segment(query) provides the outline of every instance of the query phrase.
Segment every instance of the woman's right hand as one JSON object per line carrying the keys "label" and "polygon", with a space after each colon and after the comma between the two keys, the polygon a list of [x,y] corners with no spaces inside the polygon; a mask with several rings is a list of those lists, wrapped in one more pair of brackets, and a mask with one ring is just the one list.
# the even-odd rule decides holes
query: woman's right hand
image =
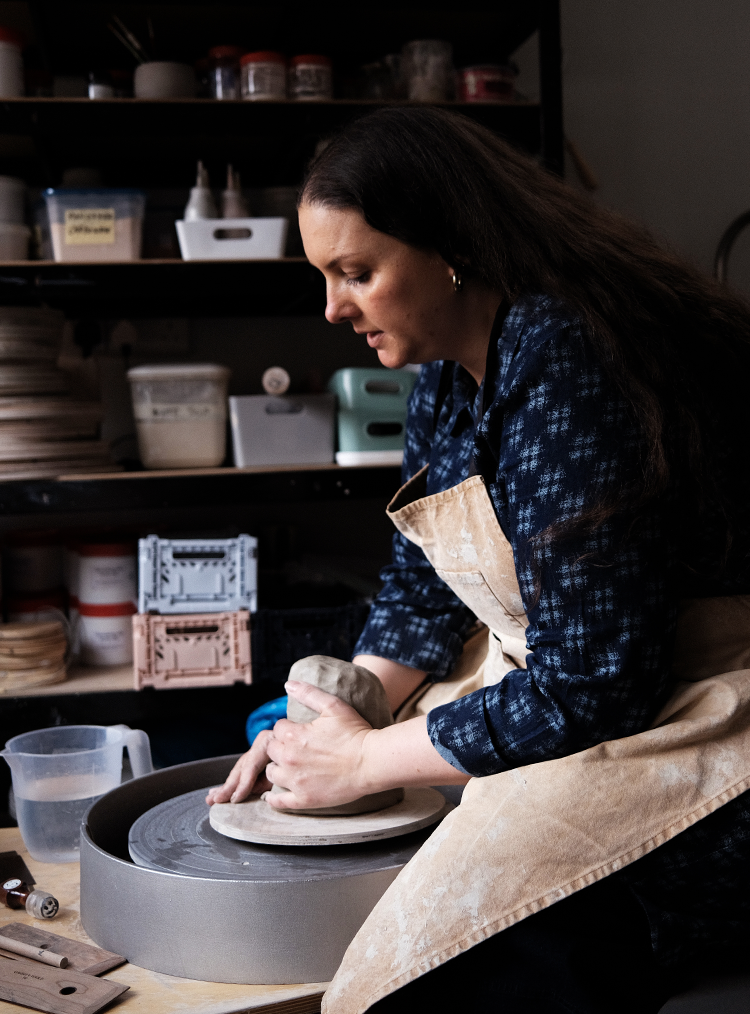
{"label": "woman's right hand", "polygon": [[208,804],[231,802],[239,802],[251,795],[258,795],[271,789],[272,785],[265,775],[265,769],[270,760],[267,751],[267,745],[273,735],[272,730],[263,730],[256,737],[251,748],[237,762],[232,769],[224,785],[212,788],[205,799]]}

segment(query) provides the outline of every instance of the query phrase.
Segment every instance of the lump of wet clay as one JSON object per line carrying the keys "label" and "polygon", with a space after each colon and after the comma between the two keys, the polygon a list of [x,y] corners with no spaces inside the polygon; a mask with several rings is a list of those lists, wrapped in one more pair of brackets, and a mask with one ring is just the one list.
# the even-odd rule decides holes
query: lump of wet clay
{"label": "lump of wet clay", "polygon": [[[308,683],[336,696],[351,706],[374,728],[384,728],[393,724],[393,718],[382,683],[376,676],[364,667],[327,656],[317,655],[298,660],[290,669],[289,679]],[[352,815],[380,810],[402,801],[404,793],[401,787],[367,795],[348,803],[330,807],[290,810],[285,812],[322,816],[331,815]],[[287,705],[287,719],[301,724],[311,722],[320,717],[319,713],[289,697]],[[271,792],[276,793],[285,791],[282,786],[274,785]]]}

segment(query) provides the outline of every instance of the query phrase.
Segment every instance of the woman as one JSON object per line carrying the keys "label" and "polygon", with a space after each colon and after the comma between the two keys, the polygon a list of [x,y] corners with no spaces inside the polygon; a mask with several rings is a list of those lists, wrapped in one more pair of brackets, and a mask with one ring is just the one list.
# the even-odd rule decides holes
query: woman
{"label": "woman", "polygon": [[290,683],[287,692],[322,713],[309,727],[282,722],[260,736],[210,802],[241,799],[276,782],[289,790],[277,804],[289,808],[337,804],[389,787],[470,782],[462,802],[399,877],[356,937],[327,996],[328,1011],[451,1009],[562,1012],[656,1011],[699,959],[713,966],[746,948],[750,932],[750,674],[750,630],[745,633],[750,590],[750,491],[744,406],[750,367],[750,314],[744,304],[659,247],[645,232],[597,206],[467,119],[431,108],[380,110],[346,129],[313,164],[302,187],[298,215],[308,257],[326,276],[330,322],[350,321],[388,368],[425,363],[410,403],[402,490],[388,509],[400,533],[354,659],[381,678],[399,723],[373,731],[351,709],[313,687]]}

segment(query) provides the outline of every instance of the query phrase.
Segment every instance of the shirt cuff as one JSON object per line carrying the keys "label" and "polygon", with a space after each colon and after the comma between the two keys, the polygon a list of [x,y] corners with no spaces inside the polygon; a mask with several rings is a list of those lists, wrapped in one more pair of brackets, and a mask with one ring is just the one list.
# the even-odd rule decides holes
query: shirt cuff
{"label": "shirt cuff", "polygon": [[495,747],[488,722],[485,705],[485,687],[452,702],[434,708],[427,714],[427,730],[432,745],[446,760],[463,773],[473,776],[484,776],[498,773],[510,768]]}
{"label": "shirt cuff", "polygon": [[470,776],[470,772],[468,772],[458,760],[454,754],[441,743],[430,737],[432,744],[443,759],[462,774]]}
{"label": "shirt cuff", "polygon": [[353,657],[363,654],[385,658],[427,673],[434,680],[444,679],[450,674],[463,650],[463,639],[457,632],[448,630],[445,625],[399,610],[378,608],[376,604],[372,609],[367,623],[354,649]]}

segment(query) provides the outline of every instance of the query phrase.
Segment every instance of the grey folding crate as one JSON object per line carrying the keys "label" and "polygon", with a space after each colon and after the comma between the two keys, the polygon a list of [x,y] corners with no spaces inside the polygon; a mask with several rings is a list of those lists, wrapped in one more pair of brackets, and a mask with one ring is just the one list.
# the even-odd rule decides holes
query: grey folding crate
{"label": "grey folding crate", "polygon": [[139,613],[181,614],[246,610],[255,612],[257,608],[257,538],[243,533],[234,539],[162,539],[154,535],[139,540]]}

